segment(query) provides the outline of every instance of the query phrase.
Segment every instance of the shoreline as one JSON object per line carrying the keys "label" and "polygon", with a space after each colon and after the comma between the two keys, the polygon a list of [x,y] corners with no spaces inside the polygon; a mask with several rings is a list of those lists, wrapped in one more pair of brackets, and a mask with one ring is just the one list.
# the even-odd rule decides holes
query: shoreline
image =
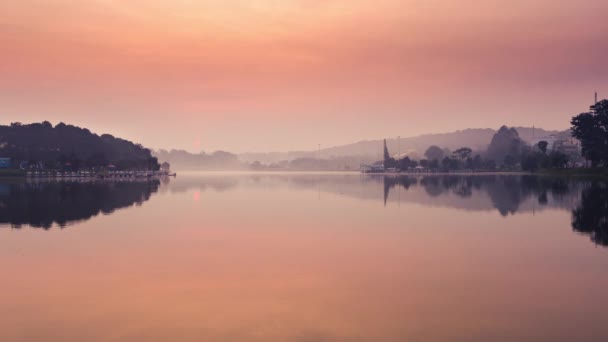
{"label": "shoreline", "polygon": [[[524,171],[486,171],[464,172],[393,172],[363,173],[357,170],[202,170],[182,171],[183,173],[188,174],[204,173],[213,174],[266,174],[289,173],[295,174],[299,173],[312,174],[359,174],[369,176],[389,176],[393,177],[402,176],[448,176],[505,175],[521,176],[526,175],[551,176],[586,177],[592,176],[597,177],[608,178],[608,168],[595,169],[589,168],[570,168],[568,169],[540,169],[534,172]],[[22,172],[18,170],[0,170],[0,180],[18,180],[22,179],[35,180],[72,180],[96,178],[98,177],[81,177],[77,176],[73,177],[32,176],[28,176],[26,172]],[[121,178],[123,177],[107,177],[108,179]]]}

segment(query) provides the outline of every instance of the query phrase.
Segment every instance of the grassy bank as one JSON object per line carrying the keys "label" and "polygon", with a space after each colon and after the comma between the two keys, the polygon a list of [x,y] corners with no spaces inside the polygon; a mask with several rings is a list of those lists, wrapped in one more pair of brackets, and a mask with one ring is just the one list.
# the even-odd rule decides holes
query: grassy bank
{"label": "grassy bank", "polygon": [[26,175],[25,171],[21,170],[13,169],[0,169],[0,177],[6,178],[11,177],[25,177]]}
{"label": "grassy bank", "polygon": [[589,176],[608,177],[608,168],[567,168],[565,169],[541,169],[536,172],[539,174],[551,175],[562,176]]}

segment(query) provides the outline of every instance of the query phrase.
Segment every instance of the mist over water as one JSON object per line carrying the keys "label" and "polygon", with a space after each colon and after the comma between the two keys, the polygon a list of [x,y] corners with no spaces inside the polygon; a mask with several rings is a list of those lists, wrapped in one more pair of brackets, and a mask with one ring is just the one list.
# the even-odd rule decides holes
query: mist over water
{"label": "mist over water", "polygon": [[503,175],[463,176],[371,176],[347,173],[187,173],[173,179],[127,182],[0,181],[0,268],[3,274],[0,290],[0,340],[99,341],[201,340],[220,341],[401,341],[405,340],[520,341],[602,341],[608,339],[608,303],[603,292],[608,284],[608,182],[596,179]]}

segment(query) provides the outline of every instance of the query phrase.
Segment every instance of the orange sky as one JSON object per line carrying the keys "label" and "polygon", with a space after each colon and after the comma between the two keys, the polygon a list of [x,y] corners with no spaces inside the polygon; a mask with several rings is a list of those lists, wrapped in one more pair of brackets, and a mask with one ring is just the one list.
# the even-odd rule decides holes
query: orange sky
{"label": "orange sky", "polygon": [[547,0],[468,0],[383,0],[365,1],[343,0],[199,0],[106,0],[72,1],[21,0],[0,2],[0,122],[62,121],[86,127],[98,133],[110,133],[156,148],[183,148],[191,151],[223,149],[237,152],[304,149],[315,149],[318,143],[325,147],[358,140],[456,130],[468,127],[497,127],[504,124],[566,129],[570,116],[588,108],[595,90],[608,98],[608,21],[603,17],[608,11],[608,2],[601,0],[562,2]]}

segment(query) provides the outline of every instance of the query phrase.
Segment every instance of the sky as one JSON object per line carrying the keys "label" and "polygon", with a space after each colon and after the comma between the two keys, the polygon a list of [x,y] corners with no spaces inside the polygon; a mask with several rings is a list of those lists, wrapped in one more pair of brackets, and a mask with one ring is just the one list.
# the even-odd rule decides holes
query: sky
{"label": "sky", "polygon": [[565,130],[572,116],[588,109],[596,90],[601,98],[608,98],[608,0],[555,1],[551,0],[247,0],[24,0],[0,2],[0,124],[48,121],[54,124],[64,122],[131,140],[152,148],[184,149],[192,152],[222,150],[233,152],[311,150],[369,139],[446,132],[467,128],[497,128],[503,124]]}

